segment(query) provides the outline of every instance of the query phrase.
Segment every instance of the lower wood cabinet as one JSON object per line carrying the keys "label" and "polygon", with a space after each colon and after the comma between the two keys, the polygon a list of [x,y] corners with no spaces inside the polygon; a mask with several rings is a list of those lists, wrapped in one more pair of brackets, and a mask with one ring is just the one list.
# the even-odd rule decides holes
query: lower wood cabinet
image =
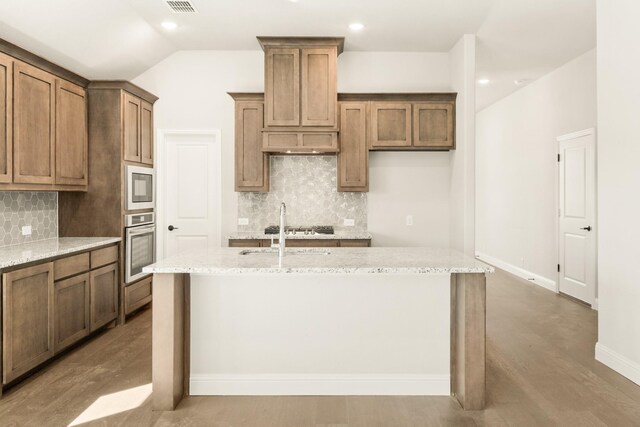
{"label": "lower wood cabinet", "polygon": [[152,301],[152,277],[150,276],[139,281],[124,288],[125,314],[127,315]]}
{"label": "lower wood cabinet", "polygon": [[9,272],[3,274],[3,302],[2,306],[3,316],[3,384],[8,383],[50,358],[54,353],[54,296],[53,263],[49,262]]}
{"label": "lower wood cabinet", "polygon": [[93,331],[116,319],[118,315],[118,264],[114,263],[90,272],[90,290],[91,294],[90,315],[90,330]]}
{"label": "lower wood cabinet", "polygon": [[339,247],[339,241],[337,240],[319,239],[315,240],[299,239],[291,239],[286,241],[286,247],[290,247],[294,248],[299,247]]}
{"label": "lower wood cabinet", "polygon": [[[2,384],[8,384],[101,327],[115,320],[118,314],[118,262],[90,270],[90,259],[105,260],[110,253],[117,252],[118,244],[88,252],[76,254],[31,266],[10,271],[2,274],[2,369]],[[144,300],[145,291],[150,293],[150,281],[146,289],[141,284],[133,297],[139,301]]]}
{"label": "lower wood cabinet", "polygon": [[74,343],[88,335],[90,331],[90,277],[89,273],[85,273],[66,279],[55,282],[54,287],[54,352],[57,353]]}

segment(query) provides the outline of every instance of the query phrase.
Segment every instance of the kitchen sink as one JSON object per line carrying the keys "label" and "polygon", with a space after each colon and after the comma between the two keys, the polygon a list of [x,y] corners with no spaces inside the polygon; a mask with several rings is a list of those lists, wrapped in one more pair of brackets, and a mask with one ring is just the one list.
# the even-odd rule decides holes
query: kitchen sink
{"label": "kitchen sink", "polygon": [[[284,255],[327,255],[331,254],[331,251],[327,249],[317,248],[299,248],[291,249],[287,248]],[[249,255],[272,254],[278,255],[278,250],[274,248],[268,248],[266,249],[247,249],[240,251],[239,255]]]}

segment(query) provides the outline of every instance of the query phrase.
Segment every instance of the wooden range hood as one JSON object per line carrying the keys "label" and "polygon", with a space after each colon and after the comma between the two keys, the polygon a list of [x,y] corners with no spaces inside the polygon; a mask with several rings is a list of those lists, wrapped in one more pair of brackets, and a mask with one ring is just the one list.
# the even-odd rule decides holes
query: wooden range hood
{"label": "wooden range hood", "polygon": [[332,37],[258,37],[258,41],[265,53],[265,78],[263,142],[262,151],[266,153],[305,154],[335,153],[339,151],[338,142],[337,97],[337,57],[343,50],[344,38]]}

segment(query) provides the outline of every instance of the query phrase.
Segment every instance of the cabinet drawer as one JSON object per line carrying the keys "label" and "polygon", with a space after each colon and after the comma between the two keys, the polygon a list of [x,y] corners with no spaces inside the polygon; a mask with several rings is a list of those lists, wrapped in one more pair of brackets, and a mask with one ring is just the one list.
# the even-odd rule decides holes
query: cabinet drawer
{"label": "cabinet drawer", "polygon": [[340,240],[340,246],[343,247],[370,247],[371,245],[371,240],[369,239],[347,239],[343,240]]}
{"label": "cabinet drawer", "polygon": [[229,242],[229,247],[237,247],[241,248],[246,247],[258,247],[262,246],[260,240],[248,239],[230,239]]}
{"label": "cabinet drawer", "polygon": [[116,262],[118,259],[118,245],[114,245],[108,247],[92,251],[91,254],[91,270],[101,266]]}
{"label": "cabinet drawer", "polygon": [[54,280],[58,280],[63,278],[68,277],[81,273],[89,271],[90,267],[90,254],[87,252],[54,261]]}
{"label": "cabinet drawer", "polygon": [[128,314],[150,302],[152,299],[152,277],[148,277],[140,281],[129,286],[125,287],[125,314]]}

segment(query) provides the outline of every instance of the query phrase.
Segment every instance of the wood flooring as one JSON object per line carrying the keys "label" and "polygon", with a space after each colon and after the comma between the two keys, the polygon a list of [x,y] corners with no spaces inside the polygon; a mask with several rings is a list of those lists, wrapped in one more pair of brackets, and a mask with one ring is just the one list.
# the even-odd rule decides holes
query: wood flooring
{"label": "wood flooring", "polygon": [[[589,308],[502,272],[498,272],[487,279],[487,410],[466,412],[450,397],[244,397],[190,397],[183,400],[174,412],[156,413],[151,411],[148,397],[138,408],[105,416],[81,425],[112,426],[292,426],[354,427],[397,426],[640,426],[640,387],[596,361],[594,356],[597,328],[597,313]],[[0,402],[0,426],[67,426],[99,399],[107,395],[151,383],[151,310],[145,310],[123,326],[108,330],[6,392]]]}

